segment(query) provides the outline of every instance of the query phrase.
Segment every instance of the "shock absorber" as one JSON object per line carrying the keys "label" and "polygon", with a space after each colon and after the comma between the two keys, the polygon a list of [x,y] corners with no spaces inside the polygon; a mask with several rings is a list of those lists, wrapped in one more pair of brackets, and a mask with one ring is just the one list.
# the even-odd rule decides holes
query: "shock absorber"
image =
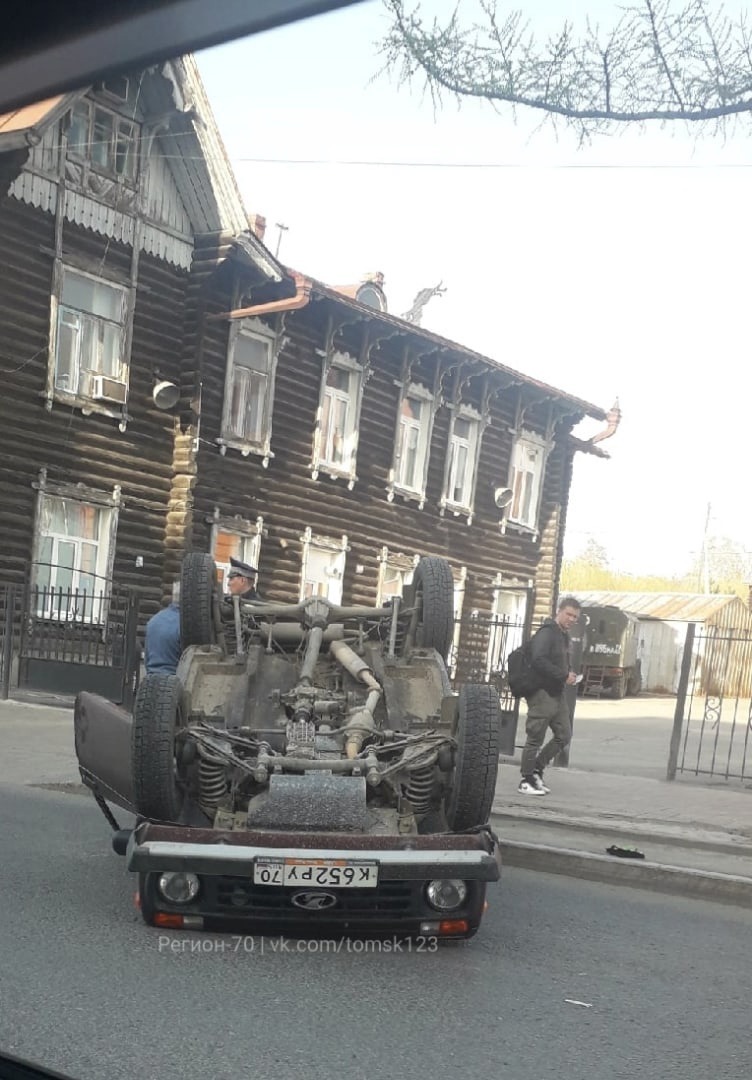
{"label": "shock absorber", "polygon": [[411,772],[409,781],[405,790],[405,796],[412,806],[415,815],[425,814],[430,811],[434,789],[434,767],[431,765],[422,767]]}
{"label": "shock absorber", "polygon": [[212,818],[227,792],[227,786],[224,763],[207,755],[202,751],[199,766],[199,805],[201,809],[208,817]]}

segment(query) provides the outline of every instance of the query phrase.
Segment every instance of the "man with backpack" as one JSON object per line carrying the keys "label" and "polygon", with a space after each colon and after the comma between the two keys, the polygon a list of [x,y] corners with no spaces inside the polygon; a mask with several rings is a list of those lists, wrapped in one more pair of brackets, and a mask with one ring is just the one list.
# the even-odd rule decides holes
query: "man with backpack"
{"label": "man with backpack", "polygon": [[[526,795],[543,796],[551,790],[543,782],[544,769],[571,741],[571,723],[565,689],[576,683],[576,675],[570,668],[570,646],[569,631],[579,618],[581,606],[574,597],[566,596],[560,600],[555,618],[546,620],[530,641],[530,678],[533,689],[525,695],[528,706],[526,730],[527,740],[522,753],[519,792]],[[544,739],[549,726],[553,735],[544,746]]]}

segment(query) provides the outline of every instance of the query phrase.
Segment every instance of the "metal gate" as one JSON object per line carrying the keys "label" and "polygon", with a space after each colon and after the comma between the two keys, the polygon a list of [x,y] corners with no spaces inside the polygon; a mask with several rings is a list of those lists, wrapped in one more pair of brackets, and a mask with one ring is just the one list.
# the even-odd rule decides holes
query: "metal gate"
{"label": "metal gate", "polygon": [[135,690],[138,667],[137,633],[138,629],[139,597],[132,589],[103,581],[100,588],[78,589],[28,584],[25,588],[21,613],[18,652],[18,688],[73,696],[82,690],[100,694],[115,703],[130,706]]}
{"label": "metal gate", "polygon": [[752,779],[752,695],[750,691],[750,675],[752,671],[752,631],[710,627],[698,634],[696,624],[689,624],[685,640],[666,778],[673,781],[678,773],[741,780]]}
{"label": "metal gate", "polygon": [[529,630],[524,624],[504,616],[474,613],[455,621],[455,646],[450,657],[450,669],[453,685],[457,688],[464,683],[487,683],[494,686],[499,694],[502,716],[500,753],[507,756],[514,756],[519,715],[519,701],[510,692],[506,676],[506,657],[528,636]]}

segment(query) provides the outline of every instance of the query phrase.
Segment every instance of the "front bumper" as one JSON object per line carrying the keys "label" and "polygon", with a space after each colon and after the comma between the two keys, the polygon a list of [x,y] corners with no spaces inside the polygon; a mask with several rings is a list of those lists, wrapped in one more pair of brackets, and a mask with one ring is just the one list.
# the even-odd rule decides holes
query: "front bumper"
{"label": "front bumper", "polygon": [[[484,910],[487,883],[500,879],[501,863],[498,842],[489,831],[456,835],[394,836],[334,834],[293,834],[172,827],[144,822],[133,831],[126,854],[128,869],[140,873],[140,901],[143,918],[151,925],[213,930],[254,929],[259,933],[318,934],[471,937],[478,930]],[[253,882],[254,861],[271,856],[283,860],[363,860],[379,864],[379,879],[376,888],[309,887],[331,897],[327,910],[305,910],[299,906],[300,887],[258,885]],[[201,886],[197,899],[188,905],[172,905],[160,895],[155,882],[162,871],[182,871],[198,874]],[[427,901],[425,887],[429,880],[455,878],[466,881],[468,894],[460,910],[439,914]]]}

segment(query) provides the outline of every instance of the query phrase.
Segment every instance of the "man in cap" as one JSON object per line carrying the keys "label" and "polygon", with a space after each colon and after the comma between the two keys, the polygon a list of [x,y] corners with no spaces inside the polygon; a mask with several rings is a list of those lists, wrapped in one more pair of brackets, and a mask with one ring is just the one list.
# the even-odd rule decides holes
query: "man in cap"
{"label": "man in cap", "polygon": [[258,570],[251,565],[231,557],[230,562],[230,569],[227,576],[227,585],[230,598],[237,595],[243,600],[256,600],[260,599],[255,587],[255,580]]}

